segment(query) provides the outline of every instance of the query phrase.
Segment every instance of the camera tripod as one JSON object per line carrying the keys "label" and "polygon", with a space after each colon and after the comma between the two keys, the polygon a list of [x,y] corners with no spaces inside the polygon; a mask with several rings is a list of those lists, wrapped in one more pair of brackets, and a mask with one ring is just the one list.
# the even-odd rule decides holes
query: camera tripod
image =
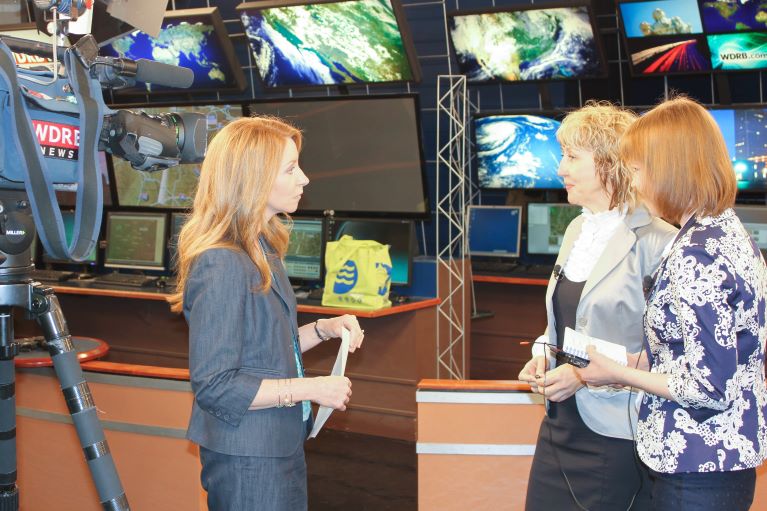
{"label": "camera tripod", "polygon": [[129,511],[130,509],[100,423],[90,389],[84,379],[62,310],[52,288],[32,280],[31,245],[35,232],[28,203],[23,193],[15,194],[4,193],[0,198],[0,511],[15,511],[19,509],[19,494],[16,467],[15,379],[14,360],[20,349],[14,340],[13,321],[13,307],[26,310],[26,317],[35,320],[41,328],[59,381],[102,506],[105,511]]}

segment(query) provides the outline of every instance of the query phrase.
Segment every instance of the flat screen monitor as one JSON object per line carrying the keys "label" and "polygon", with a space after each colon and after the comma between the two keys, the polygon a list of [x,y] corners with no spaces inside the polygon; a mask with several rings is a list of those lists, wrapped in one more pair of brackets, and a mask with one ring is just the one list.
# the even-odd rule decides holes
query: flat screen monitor
{"label": "flat screen monitor", "polygon": [[498,114],[474,118],[475,152],[477,159],[479,185],[483,188],[514,189],[564,189],[564,183],[557,173],[562,154],[561,146],[556,138],[556,133],[561,124],[554,113],[541,113],[524,114]]}
{"label": "flat screen monitor", "polygon": [[291,279],[305,281],[316,281],[321,280],[322,276],[324,249],[324,224],[322,219],[307,219],[295,218],[291,229],[288,250],[285,257],[285,265],[288,275]]}
{"label": "flat screen monitor", "polygon": [[104,56],[123,57],[134,60],[143,59],[153,60],[161,63],[185,67],[193,70],[194,78],[191,88],[183,89],[165,87],[160,85],[139,83],[134,87],[115,91],[116,95],[139,94],[177,93],[187,91],[201,92],[242,91],[246,83],[242,68],[235,56],[232,44],[217,7],[185,9],[167,11],[158,37],[154,38],[138,30],[113,40],[101,47],[100,54]]}
{"label": "flat screen monitor", "polygon": [[469,13],[457,12],[449,15],[448,24],[450,37],[460,70],[472,83],[534,81],[591,78],[604,76],[605,69],[601,46],[589,1],[575,1],[562,6],[546,6],[532,5]]}
{"label": "flat screen monitor", "polygon": [[[61,259],[55,258],[49,254],[43,248],[43,262],[48,263],[61,263],[78,264],[95,265],[97,261],[97,250],[95,245],[94,248],[84,261],[78,262],[66,259]],[[67,245],[72,241],[74,228],[75,212],[73,211],[62,211],[61,213],[64,227]]]}
{"label": "flat screen monitor", "polygon": [[345,235],[351,235],[354,239],[365,240],[374,240],[390,246],[389,251],[392,264],[391,275],[391,285],[407,285],[411,284],[412,262],[415,246],[415,234],[413,222],[408,220],[356,219],[335,219],[331,231],[332,240],[338,240]]}
{"label": "flat screen monitor", "polygon": [[580,215],[582,211],[582,207],[570,204],[558,203],[529,203],[527,207],[527,253],[538,255],[554,255],[558,254],[567,227],[573,219]]}
{"label": "flat screen monitor", "polygon": [[104,266],[108,268],[120,268],[144,270],[165,270],[164,258],[166,235],[167,214],[159,212],[147,213],[110,211],[107,215],[106,238],[106,246]]}
{"label": "flat screen monitor", "polygon": [[767,258],[767,206],[736,206],[734,210],[744,226],[754,240],[761,251],[765,258]]}
{"label": "flat screen monitor", "polygon": [[[121,207],[180,208],[186,209],[192,206],[202,164],[183,164],[156,172],[144,172],[133,169],[127,161],[116,157],[109,156],[110,183],[114,191],[113,202]],[[207,120],[208,142],[227,123],[242,116],[242,109],[241,105],[225,104],[176,105],[146,107],[138,106],[134,107],[151,115],[175,112],[190,112],[204,114]]]}
{"label": "flat screen monitor", "polygon": [[520,253],[521,227],[521,206],[469,206],[467,210],[468,220],[468,242],[470,256],[519,257]]}
{"label": "flat screen monitor", "polygon": [[189,217],[189,213],[173,212],[171,215],[169,239],[168,240],[169,264],[175,269],[175,261],[177,253],[178,237],[183,226]]}
{"label": "flat screen monitor", "polygon": [[710,112],[719,126],[724,138],[737,180],[738,192],[767,192],[767,110],[763,106],[754,108],[722,109],[711,109]]}
{"label": "flat screen monitor", "polygon": [[421,148],[416,95],[397,95],[275,101],[249,104],[250,114],[279,116],[301,129],[304,138],[299,160],[300,165],[310,180],[299,206],[299,212],[321,216],[325,210],[334,210],[338,216],[388,216],[406,218],[427,218],[429,210]]}
{"label": "flat screen monitor", "polygon": [[767,69],[767,54],[763,49],[767,39],[765,20],[767,13],[764,2],[747,0],[727,1],[705,0],[624,0],[619,2],[620,21],[629,56],[630,68],[633,74],[638,76],[739,71]]}
{"label": "flat screen monitor", "polygon": [[244,3],[237,7],[248,39],[258,73],[264,86],[268,88],[409,82],[420,81],[420,72],[399,0],[273,0]]}

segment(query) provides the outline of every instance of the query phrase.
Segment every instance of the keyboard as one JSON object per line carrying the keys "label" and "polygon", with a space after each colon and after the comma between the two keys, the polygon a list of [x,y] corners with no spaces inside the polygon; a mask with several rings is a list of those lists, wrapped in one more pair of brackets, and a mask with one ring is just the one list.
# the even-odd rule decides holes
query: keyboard
{"label": "keyboard", "polygon": [[43,269],[36,269],[31,273],[31,277],[35,280],[43,282],[63,282],[68,280],[77,278],[77,273],[70,271],[51,270]]}
{"label": "keyboard", "polygon": [[95,282],[99,284],[134,287],[155,287],[158,277],[147,276],[145,275],[127,274],[114,272],[109,274],[99,275],[96,277]]}
{"label": "keyboard", "polygon": [[481,261],[475,260],[471,261],[472,272],[478,274],[508,274],[514,272],[520,265],[514,262]]}
{"label": "keyboard", "polygon": [[480,275],[489,275],[528,278],[548,278],[551,274],[553,270],[553,266],[535,264],[529,265],[521,263],[488,261],[473,261],[471,263],[473,274]]}

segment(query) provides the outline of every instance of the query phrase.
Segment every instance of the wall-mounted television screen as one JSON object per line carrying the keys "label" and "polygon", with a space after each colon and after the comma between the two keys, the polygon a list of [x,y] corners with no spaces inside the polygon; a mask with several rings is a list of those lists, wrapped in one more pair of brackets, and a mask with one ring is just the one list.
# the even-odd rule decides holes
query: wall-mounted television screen
{"label": "wall-mounted television screen", "polygon": [[739,191],[748,192],[767,192],[767,109],[760,107],[755,108],[721,109],[711,109],[710,112],[719,126],[731,157]]}
{"label": "wall-mounted television screen", "polygon": [[145,59],[188,68],[194,72],[194,80],[190,89],[175,89],[152,84],[139,84],[135,87],[117,90],[116,94],[175,93],[186,90],[193,91],[242,91],[245,86],[245,78],[241,66],[236,60],[232,44],[217,7],[210,8],[186,9],[167,11],[158,38],[154,38],[138,30],[113,40],[101,47],[100,54],[105,56],[124,57],[134,60]]}
{"label": "wall-mounted television screen", "polygon": [[556,138],[556,133],[561,124],[556,113],[548,112],[538,112],[519,114],[497,114],[481,116],[474,119],[475,152],[477,159],[479,186],[485,188],[516,189],[564,189],[563,181],[557,174],[562,154],[561,146]]}
{"label": "wall-mounted television screen", "polygon": [[429,211],[421,149],[416,95],[393,95],[389,96],[364,96],[272,101],[248,104],[249,114],[278,116],[298,127],[303,132],[303,142],[299,162],[310,181],[304,192],[298,211],[303,214],[322,215],[327,209],[341,215],[392,216],[411,218],[427,218]]}
{"label": "wall-mounted television screen", "polygon": [[[201,164],[183,164],[156,172],[143,172],[133,169],[126,160],[112,156],[108,157],[110,176],[113,193],[113,203],[121,207],[130,206],[162,208],[191,208],[199,177]],[[188,112],[205,114],[207,120],[208,142],[226,123],[242,116],[242,109],[241,105],[223,104],[146,106],[135,107],[151,115],[174,112]]]}
{"label": "wall-mounted television screen", "polygon": [[408,82],[420,80],[420,72],[399,0],[308,0],[270,1],[245,2],[237,7],[250,45],[257,70],[265,88],[285,87]]}
{"label": "wall-mounted television screen", "polygon": [[767,39],[767,3],[744,0],[731,1],[701,0],[621,0],[619,4],[620,21],[627,48],[632,73],[637,76],[680,74],[767,69],[767,56],[763,49]]}
{"label": "wall-mounted television screen", "polygon": [[571,2],[562,7],[532,5],[469,13],[457,12],[450,14],[448,21],[451,42],[461,73],[466,75],[469,81],[475,83],[501,81],[511,82],[590,78],[604,76],[605,70],[600,41],[589,2]]}

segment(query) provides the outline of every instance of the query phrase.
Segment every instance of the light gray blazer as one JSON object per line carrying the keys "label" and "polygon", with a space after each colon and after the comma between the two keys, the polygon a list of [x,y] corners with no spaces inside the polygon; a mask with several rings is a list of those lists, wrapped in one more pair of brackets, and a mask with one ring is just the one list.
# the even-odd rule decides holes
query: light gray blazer
{"label": "light gray blazer", "polygon": [[[640,352],[643,340],[643,316],[645,305],[643,290],[643,277],[653,275],[661,260],[663,250],[678,230],[662,220],[652,217],[645,208],[640,206],[626,216],[624,222],[619,225],[585,283],[576,312],[576,330],[584,334],[625,345],[629,353]],[[630,395],[628,391],[594,393],[584,386],[576,394],[577,407],[584,423],[596,433],[611,437],[633,439],[632,430],[636,430],[636,407],[631,403],[631,424],[628,415]],[[584,218],[580,216],[571,222],[565,233],[556,264],[564,267],[574,243],[580,234]],[[546,297],[548,342],[556,344],[556,332],[552,301],[556,280],[552,277],[549,282]]]}
{"label": "light gray blazer", "polygon": [[271,264],[273,277],[271,288],[264,293],[254,292],[261,279],[254,264],[244,252],[221,248],[204,251],[193,264],[184,292],[184,313],[189,326],[189,359],[191,384],[195,397],[187,435],[191,441],[219,453],[242,456],[285,457],[295,453],[305,439],[306,427],[302,419],[302,407],[272,408],[252,411],[248,408],[259,389],[262,379],[298,377],[292,338],[298,334],[296,319],[296,300],[281,261],[274,256]]}

